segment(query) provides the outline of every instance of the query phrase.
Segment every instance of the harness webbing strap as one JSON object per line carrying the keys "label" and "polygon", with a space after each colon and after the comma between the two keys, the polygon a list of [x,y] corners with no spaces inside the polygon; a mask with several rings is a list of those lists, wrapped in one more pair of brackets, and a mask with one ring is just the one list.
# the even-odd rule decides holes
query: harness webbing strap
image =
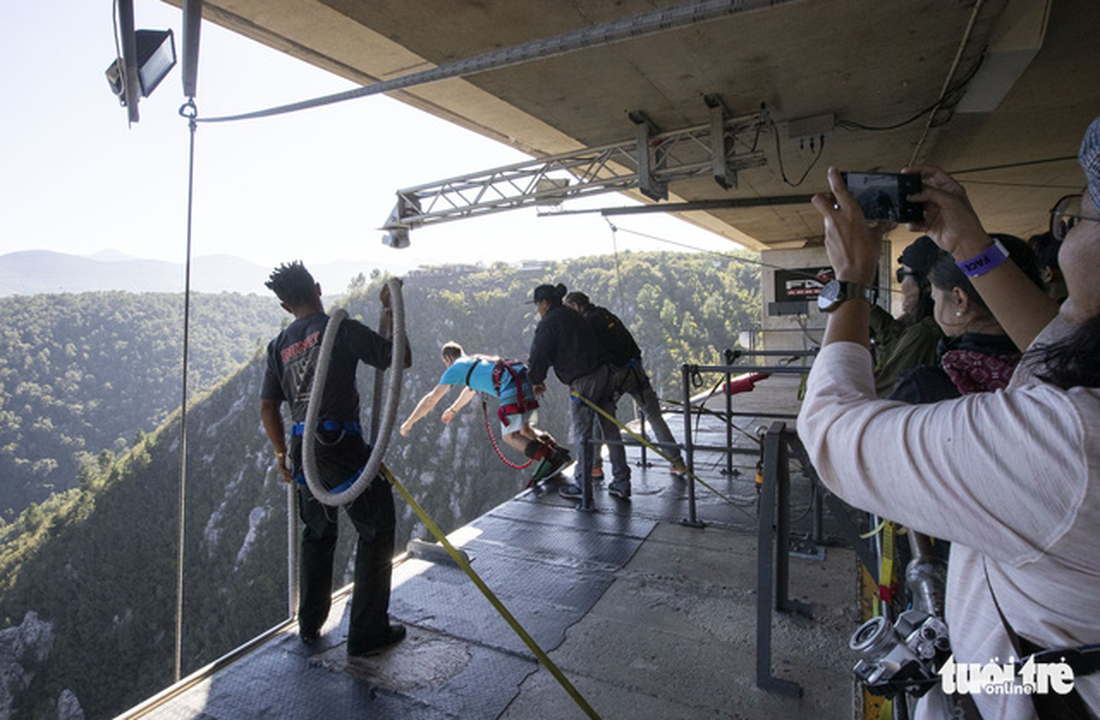
{"label": "harness webbing strap", "polygon": [[504,372],[508,372],[511,376],[517,392],[517,402],[498,406],[498,416],[501,422],[505,423],[507,414],[521,414],[539,407],[537,400],[525,398],[523,392],[523,380],[526,375],[526,367],[520,362],[498,358],[493,370],[493,384],[495,392],[499,398]]}
{"label": "harness webbing strap", "polygon": [[[358,434],[362,434],[362,426],[356,421],[319,420],[317,424],[317,429],[324,431],[343,431],[349,433]],[[295,436],[303,435],[305,430],[305,422],[292,425],[291,434]]]}
{"label": "harness webbing strap", "polygon": [[[330,492],[335,493],[343,492],[352,486],[358,478],[362,470],[362,466],[350,477],[338,486],[331,489]],[[305,486],[307,483],[303,470],[298,470],[294,477],[297,484]]]}

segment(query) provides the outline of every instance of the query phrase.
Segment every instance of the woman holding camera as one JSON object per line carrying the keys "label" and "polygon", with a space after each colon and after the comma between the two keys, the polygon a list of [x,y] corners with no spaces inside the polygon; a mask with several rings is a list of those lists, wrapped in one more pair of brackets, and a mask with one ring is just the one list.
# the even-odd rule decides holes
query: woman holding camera
{"label": "woman holding camera", "polygon": [[[1094,280],[1100,265],[1100,121],[1098,117],[1087,130],[1079,156],[1088,184],[1077,205],[1059,204],[1052,213],[1052,232],[1064,240],[1060,257],[1070,295],[1061,308],[1034,285],[983,229],[960,184],[938,168],[919,168],[925,188],[910,199],[926,203],[924,220],[908,229],[928,234],[953,257],[1014,343],[1028,350],[1006,390],[919,406],[876,400],[867,345],[870,306],[862,289],[873,283],[881,249],[836,169],[829,169],[830,192],[816,195],[813,202],[825,220],[826,247],[839,281],[821,352],[815,362],[798,427],[823,482],[850,504],[952,542],[946,597],[946,615],[955,663],[983,667],[1044,650],[1060,651],[1035,662],[1043,670],[1073,649],[1100,643],[1100,394],[1100,285]],[[1020,688],[969,695],[960,701],[974,706],[983,718],[1084,717],[1100,712],[1100,673],[1090,672],[1096,653],[1084,652],[1085,662],[1074,667],[1073,692],[1022,693]],[[922,709],[925,717],[934,716],[930,702]]]}

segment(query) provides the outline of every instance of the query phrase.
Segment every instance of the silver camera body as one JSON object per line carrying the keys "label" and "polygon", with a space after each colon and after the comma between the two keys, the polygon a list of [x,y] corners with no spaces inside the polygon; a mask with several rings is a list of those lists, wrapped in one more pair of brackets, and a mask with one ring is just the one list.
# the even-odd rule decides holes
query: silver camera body
{"label": "silver camera body", "polygon": [[900,614],[893,626],[883,617],[872,618],[859,627],[849,640],[849,647],[863,656],[852,670],[872,694],[892,698],[903,692],[919,698],[939,682],[937,671],[950,653],[947,625],[937,617],[919,610],[910,610]]}

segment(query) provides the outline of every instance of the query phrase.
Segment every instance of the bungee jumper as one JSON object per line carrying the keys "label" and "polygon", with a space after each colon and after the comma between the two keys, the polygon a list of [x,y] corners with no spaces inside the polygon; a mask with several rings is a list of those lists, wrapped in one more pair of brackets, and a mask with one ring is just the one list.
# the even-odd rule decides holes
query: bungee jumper
{"label": "bungee jumper", "polygon": [[559,445],[549,434],[534,427],[538,417],[538,403],[524,363],[494,356],[468,355],[457,342],[446,342],[441,349],[441,358],[446,368],[435,388],[422,397],[409,417],[400,428],[401,435],[407,436],[413,425],[429,413],[448,392],[452,386],[461,385],[463,389],[459,396],[442,414],[442,423],[449,424],[461,409],[480,393],[497,398],[502,438],[507,444],[523,453],[529,462],[519,465],[510,463],[492,441],[501,459],[512,468],[523,469],[535,463],[529,485],[556,474],[571,461],[570,453]]}

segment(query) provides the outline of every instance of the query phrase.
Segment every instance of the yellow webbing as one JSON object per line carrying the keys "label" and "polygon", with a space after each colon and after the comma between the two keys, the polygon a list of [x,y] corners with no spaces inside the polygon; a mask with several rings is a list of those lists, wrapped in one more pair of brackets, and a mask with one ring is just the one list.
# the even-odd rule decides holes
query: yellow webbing
{"label": "yellow webbing", "polygon": [[[674,464],[672,460],[643,437],[632,431],[616,418],[609,414],[586,397],[571,390],[571,395],[579,399],[604,417],[612,421],[623,431],[670,463]],[[686,472],[697,482],[728,503],[745,512],[738,504],[698,477],[694,472]]]}
{"label": "yellow webbing", "polygon": [[473,569],[463,555],[454,548],[440,529],[391,472],[384,463],[381,469],[382,476],[395,488],[452,558],[474,583],[490,603],[538,659],[547,669],[588,717],[599,720],[599,716],[534,640],[524,629]]}

